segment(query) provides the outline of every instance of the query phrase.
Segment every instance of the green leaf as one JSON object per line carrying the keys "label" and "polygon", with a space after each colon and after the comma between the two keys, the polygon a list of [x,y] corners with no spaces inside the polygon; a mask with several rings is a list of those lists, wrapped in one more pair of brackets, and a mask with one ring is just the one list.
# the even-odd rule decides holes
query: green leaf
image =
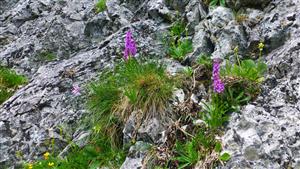
{"label": "green leaf", "polygon": [[127,91],[126,89],[124,95],[127,96],[127,97],[130,101],[130,103],[135,104],[137,101],[137,91],[133,89],[128,89]]}
{"label": "green leaf", "polygon": [[224,7],[225,7],[225,0],[220,0],[220,5]]}
{"label": "green leaf", "polygon": [[209,5],[214,7],[215,6],[217,5],[218,0],[212,0]]}
{"label": "green leaf", "polygon": [[215,146],[215,151],[217,152],[221,152],[222,148],[221,143],[219,142],[217,142]]}
{"label": "green leaf", "polygon": [[266,78],[262,77],[260,78],[259,78],[256,80],[258,83],[262,83],[265,79]]}
{"label": "green leaf", "polygon": [[95,161],[91,163],[89,167],[89,169],[96,169],[100,167],[101,166],[100,163],[102,162],[98,161]]}
{"label": "green leaf", "polygon": [[248,60],[243,60],[242,63],[242,67],[249,68],[255,68],[256,66],[255,62],[252,60],[250,59],[246,59]]}
{"label": "green leaf", "polygon": [[180,164],[179,169],[183,169],[191,164],[187,163],[183,165],[181,165]]}
{"label": "green leaf", "polygon": [[257,71],[258,71],[260,75],[262,75],[267,71],[268,67],[266,64],[262,62],[258,62],[257,65]]}
{"label": "green leaf", "polygon": [[224,153],[218,158],[222,161],[227,161],[231,158],[230,154],[226,153]]}

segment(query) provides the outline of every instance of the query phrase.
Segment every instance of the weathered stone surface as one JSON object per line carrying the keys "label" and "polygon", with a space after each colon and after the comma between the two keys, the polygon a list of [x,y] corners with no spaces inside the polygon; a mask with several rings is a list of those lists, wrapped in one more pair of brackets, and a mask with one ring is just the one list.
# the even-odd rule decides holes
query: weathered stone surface
{"label": "weathered stone surface", "polygon": [[[108,37],[95,48],[80,52],[70,59],[59,61],[40,67],[32,80],[26,86],[21,89],[3,105],[0,109],[1,114],[0,119],[1,125],[4,132],[1,132],[1,148],[0,165],[10,165],[17,161],[15,154],[16,150],[22,152],[24,159],[35,159],[50,147],[43,143],[53,137],[56,139],[56,146],[62,148],[67,145],[61,137],[60,139],[59,131],[54,130],[61,124],[64,123],[71,125],[75,123],[86,111],[84,109],[84,102],[81,101],[77,102],[77,98],[71,95],[71,88],[74,83],[81,85],[96,77],[97,72],[113,63],[115,59],[122,57],[121,47],[126,31],[129,27],[124,27],[113,35]],[[151,22],[144,21],[135,23],[131,27],[135,32],[139,32],[140,37],[136,38],[138,45],[141,49],[147,47],[147,51],[151,50],[149,43],[152,39],[143,39],[143,32],[147,34],[155,32],[152,29]],[[51,136],[49,133],[49,129],[53,129],[55,135]]]}
{"label": "weathered stone surface", "polygon": [[164,0],[150,0],[147,5],[148,11],[150,17],[156,20],[161,20],[161,21],[165,20],[167,21],[171,21],[175,19],[175,12],[170,10],[164,2]]}
{"label": "weathered stone surface", "polygon": [[214,45],[211,40],[209,32],[207,32],[206,28],[203,27],[203,25],[200,25],[195,28],[197,30],[193,38],[193,43],[194,51],[185,59],[185,63],[188,65],[193,65],[197,64],[197,59],[198,59],[200,55],[204,54],[205,55],[211,55],[214,50]]}
{"label": "weathered stone surface", "polygon": [[298,15],[299,11],[298,1],[287,1],[279,1],[281,2],[275,1],[270,3],[269,6],[265,8],[263,16],[258,16],[260,20],[260,24],[257,24],[254,28],[247,30],[249,37],[248,45],[250,49],[254,50],[256,48],[257,50],[257,45],[260,41],[264,41],[266,45],[266,52],[269,52],[284,44],[288,40],[290,36],[290,29],[297,29],[293,27],[296,26],[297,28],[298,23],[296,23],[296,16]]}
{"label": "weathered stone surface", "polygon": [[[145,1],[131,0],[107,0],[107,10],[98,14],[95,13],[94,1],[86,0],[0,0],[0,56],[1,64],[9,66],[28,76],[30,80],[28,84],[19,89],[14,95],[0,107],[0,168],[5,166],[15,168],[20,160],[16,157],[16,153],[21,152],[23,160],[28,161],[36,159],[49,149],[49,139],[55,139],[56,149],[67,151],[67,142],[59,133],[58,127],[63,124],[73,126],[80,117],[88,112],[84,106],[84,98],[74,97],[71,93],[72,84],[83,85],[96,77],[98,72],[105,67],[112,67],[113,63],[122,57],[125,31],[131,28],[138,45],[138,57],[143,55],[163,58],[165,50],[158,37],[162,35],[171,22],[183,15],[188,23],[188,38],[193,40],[194,51],[189,55],[184,63],[192,66],[201,53],[212,54],[213,58],[228,56],[232,55],[234,47],[239,46],[240,55],[257,55],[257,44],[262,40],[266,45],[263,58],[268,62],[269,71],[261,94],[255,102],[243,108],[241,114],[233,114],[227,127],[223,139],[225,151],[230,152],[232,157],[230,161],[220,168],[296,168],[300,167],[299,133],[300,109],[300,80],[299,75],[300,25],[299,0],[275,0],[271,1],[227,0],[227,5],[236,9],[245,8],[246,19],[239,24],[232,9],[221,7],[207,9],[201,1],[193,0],[187,1],[149,0]],[[124,142],[129,143],[136,133],[138,139],[144,142],[138,142],[130,148],[130,152],[122,168],[140,168],[147,153],[146,148],[149,142],[157,144],[163,139],[164,128],[156,118],[146,121],[138,128],[135,123],[128,123],[124,130]],[[178,62],[166,59],[168,74],[173,75],[183,70],[183,66]],[[197,105],[207,94],[205,88],[200,86],[199,91],[188,97]],[[39,62],[38,57],[41,52],[53,52],[57,57],[54,62]],[[71,134],[79,145],[83,145],[88,134],[75,128],[76,132]]]}
{"label": "weathered stone surface", "polygon": [[174,99],[173,104],[176,105],[183,103],[185,100],[185,94],[183,90],[184,89],[176,89],[173,94],[173,101]]}
{"label": "weathered stone surface", "polygon": [[150,147],[151,149],[151,144],[140,141],[137,141],[133,147],[132,145],[129,151],[129,154],[125,161],[121,167],[121,169],[130,169],[130,168],[134,169],[143,168],[144,164],[144,160],[146,157],[149,150]]}
{"label": "weathered stone surface", "polygon": [[212,57],[215,58],[223,58],[229,54],[233,53],[233,50],[237,45],[241,51],[242,50],[246,47],[247,44],[246,35],[243,29],[243,27],[235,22],[234,17],[232,10],[231,10],[227,8],[219,7],[215,9],[208,15],[212,18],[209,21],[209,25],[210,23],[209,30],[211,31],[212,39],[215,48],[213,54],[212,52]]}
{"label": "weathered stone surface", "polygon": [[207,15],[208,11],[203,2],[201,1],[195,0],[191,0],[187,5],[185,8],[185,11],[188,24],[187,26],[189,33],[194,32],[195,30],[195,26],[198,25],[201,20],[205,19],[205,18]]}
{"label": "weathered stone surface", "polygon": [[185,8],[185,7],[189,1],[190,0],[165,0],[165,3],[172,9],[179,11],[183,11]]}
{"label": "weathered stone surface", "polygon": [[230,7],[231,8],[238,9],[242,7],[247,7],[258,8],[262,9],[263,8],[270,2],[272,1],[270,0],[254,0],[256,1],[250,0],[226,0],[226,5]]}
{"label": "weathered stone surface", "polygon": [[[227,128],[228,129],[223,138],[223,142],[226,150],[232,153],[232,159],[227,163],[225,168],[290,168],[299,168],[299,153],[300,107],[299,109],[300,101],[300,78],[299,74],[300,70],[299,47],[300,42],[299,40],[300,34],[298,27],[300,21],[296,20],[292,22],[288,22],[291,8],[298,8],[298,11],[292,14],[300,16],[299,3],[297,5],[291,1],[276,1],[276,8],[272,11],[282,11],[278,18],[278,22],[287,21],[289,26],[285,25],[285,29],[290,36],[284,36],[280,43],[284,45],[269,53],[265,58],[269,66],[269,70],[262,93],[255,103],[245,106],[241,113],[233,115]],[[270,37],[270,32],[266,30],[270,29],[269,19],[263,18],[261,28],[262,32],[261,37]],[[275,26],[272,30],[277,31]],[[267,13],[265,17],[270,16]],[[296,6],[291,6],[292,3]]]}
{"label": "weathered stone surface", "polygon": [[240,49],[240,51],[244,51],[247,46],[247,35],[243,28],[243,26],[239,24],[234,20],[234,16],[232,10],[228,8],[218,7],[211,10],[206,19],[202,21],[196,26],[195,31],[195,35],[193,39],[194,48],[194,52],[188,57],[188,61],[192,64],[196,62],[197,57],[201,54],[205,54],[212,55],[212,58],[222,58],[233,53],[233,50],[237,45]]}
{"label": "weathered stone surface", "polygon": [[164,63],[168,66],[167,67],[166,69],[168,70],[166,70],[168,74],[172,75],[170,76],[175,76],[175,75],[184,71],[184,66],[182,65],[177,61],[176,61],[169,59],[164,59],[163,62]]}
{"label": "weathered stone surface", "polygon": [[[5,43],[3,47],[0,50],[0,58],[2,63],[16,68],[19,72],[24,73],[29,76],[33,75],[41,65],[38,59],[38,55],[42,52],[51,52],[56,55],[58,60],[69,58],[72,53],[84,48],[86,48],[90,45],[89,40],[84,35],[86,15],[90,13],[94,4],[90,1],[81,1],[80,3],[73,1],[49,1],[28,0],[24,1],[20,1],[10,10],[5,11],[1,16],[0,28],[2,35],[11,43]],[[13,34],[13,42],[9,37]]]}

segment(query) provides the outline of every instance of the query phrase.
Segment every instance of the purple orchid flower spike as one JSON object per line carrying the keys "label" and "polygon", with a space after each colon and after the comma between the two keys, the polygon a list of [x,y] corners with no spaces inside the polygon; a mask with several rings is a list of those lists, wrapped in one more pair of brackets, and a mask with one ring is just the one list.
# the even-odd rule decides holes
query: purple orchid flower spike
{"label": "purple orchid flower spike", "polygon": [[72,92],[73,95],[77,96],[81,95],[81,88],[77,85],[73,85]]}
{"label": "purple orchid flower spike", "polygon": [[126,62],[129,58],[130,57],[134,57],[136,55],[137,51],[136,45],[134,39],[132,38],[132,34],[130,30],[128,30],[126,34],[125,43],[124,58]]}
{"label": "purple orchid flower spike", "polygon": [[213,83],[214,91],[217,93],[222,93],[224,91],[225,87],[224,83],[221,81],[220,76],[220,60],[216,60],[218,59],[214,60],[213,67]]}

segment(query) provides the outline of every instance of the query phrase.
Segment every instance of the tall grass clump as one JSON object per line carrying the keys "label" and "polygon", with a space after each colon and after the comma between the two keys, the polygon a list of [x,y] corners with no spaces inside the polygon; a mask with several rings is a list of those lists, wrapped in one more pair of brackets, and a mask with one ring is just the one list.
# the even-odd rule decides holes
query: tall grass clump
{"label": "tall grass clump", "polygon": [[[106,168],[120,168],[121,163],[125,160],[128,145],[124,145],[123,140],[123,135],[122,131],[126,122],[133,113],[136,120],[137,125],[143,121],[153,117],[164,120],[168,115],[169,100],[172,96],[177,81],[167,74],[165,65],[158,61],[146,59],[142,57],[137,58],[133,57],[137,54],[137,47],[130,31],[126,32],[124,55],[123,60],[115,64],[112,69],[107,69],[102,71],[97,80],[88,84],[87,101],[87,105],[90,111],[84,119],[84,125],[92,131],[89,139],[87,145],[81,148],[75,146],[64,159],[53,155],[50,157],[48,152],[46,159],[27,164],[24,168],[56,168],[69,169],[73,168],[80,169],[105,167]],[[72,93],[77,97],[81,96],[80,90],[79,86],[73,85]]]}
{"label": "tall grass clump", "polygon": [[25,84],[27,81],[27,80],[24,76],[20,75],[19,75],[14,71],[4,67],[0,67],[0,104],[7,100],[8,98],[12,96],[16,89],[21,85]]}
{"label": "tall grass clump", "polygon": [[95,6],[96,6],[96,12],[98,13],[102,12],[107,9],[106,2],[106,0],[98,0],[98,1]]}
{"label": "tall grass clump", "polygon": [[102,73],[97,81],[90,83],[88,105],[92,113],[92,117],[89,124],[99,133],[107,133],[111,138],[111,143],[116,146],[122,146],[122,139],[122,127],[132,113],[134,112],[137,117],[140,121],[148,119],[152,117],[161,118],[161,119],[167,116],[167,111],[169,98],[172,96],[175,83],[174,79],[167,74],[165,65],[155,60],[147,60],[142,57],[138,59],[134,57],[137,53],[137,47],[131,31],[130,30],[126,32],[125,42],[125,46],[123,59],[120,63],[116,64],[113,70],[107,70]]}
{"label": "tall grass clump", "polygon": [[[221,130],[229,119],[229,114],[236,112],[236,113],[240,112],[241,106],[245,105],[250,101],[256,98],[260,91],[260,87],[264,80],[264,76],[267,70],[267,66],[261,59],[264,45],[262,42],[258,45],[259,51],[259,60],[253,60],[249,59],[241,60],[238,55],[238,48],[235,48],[234,52],[236,59],[235,63],[225,60],[226,64],[222,64],[223,60],[219,59],[210,59],[210,56],[201,55],[197,62],[200,65],[212,70],[212,79],[209,92],[210,96],[207,100],[207,102],[202,102],[201,109],[198,118],[202,119],[199,121],[195,121],[195,128],[189,126],[184,129],[180,129],[180,126],[187,126],[188,121],[181,121],[182,125],[178,122],[175,126],[181,130],[184,135],[183,137],[179,135],[173,149],[173,157],[170,164],[176,168],[215,168],[217,164],[222,164],[227,161],[230,160],[231,156],[228,152],[222,152],[222,145],[217,138],[223,134]],[[162,166],[160,163],[158,165]]]}
{"label": "tall grass clump", "polygon": [[224,162],[229,160],[230,155],[226,153],[221,153],[222,149],[222,145],[215,137],[214,133],[210,132],[209,130],[202,126],[201,128],[197,128],[192,138],[189,138],[183,141],[177,140],[174,147],[175,157],[173,158],[177,163],[177,168],[181,169],[190,168],[214,168],[218,162]]}
{"label": "tall grass clump", "polygon": [[165,66],[155,61],[139,61],[133,58],[130,58],[126,61],[122,62],[115,67],[113,71],[108,71],[102,74],[98,80],[90,85],[90,89],[89,106],[93,113],[93,122],[96,126],[112,133],[112,128],[117,127],[116,124],[123,124],[134,111],[139,112],[140,119],[145,119],[153,117],[164,117],[168,104],[168,100],[171,96],[175,85],[174,80],[167,75],[166,72]]}

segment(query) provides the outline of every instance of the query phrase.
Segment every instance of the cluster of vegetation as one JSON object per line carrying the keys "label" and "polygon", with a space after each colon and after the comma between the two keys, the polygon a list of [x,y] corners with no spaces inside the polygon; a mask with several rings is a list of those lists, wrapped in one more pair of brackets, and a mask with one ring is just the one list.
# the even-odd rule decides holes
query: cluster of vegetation
{"label": "cluster of vegetation", "polygon": [[0,67],[0,105],[10,97],[12,96],[12,95],[19,86],[24,84],[28,81],[27,80],[24,76],[20,75],[19,75],[14,71],[4,67]]}
{"label": "cluster of vegetation", "polygon": [[106,4],[106,0],[98,0],[98,1],[95,6],[96,10],[96,13],[99,13],[105,11],[107,8]]}
{"label": "cluster of vegetation", "polygon": [[25,165],[25,169],[45,169],[49,168],[54,169],[96,169],[100,166],[105,166],[109,168],[113,168],[120,167],[120,165],[124,161],[126,156],[123,150],[111,146],[109,139],[104,135],[98,134],[91,137],[89,143],[82,148],[79,147],[74,144],[70,150],[65,158],[58,157],[55,153],[50,154],[49,152],[44,153],[44,159],[34,163],[29,163]]}
{"label": "cluster of vegetation", "polygon": [[203,1],[206,5],[214,7],[218,5],[220,6],[224,6],[225,8],[226,2],[225,0],[205,0]]}
{"label": "cluster of vegetation", "polygon": [[[64,159],[54,154],[45,153],[44,159],[33,163],[26,164],[26,169],[53,168],[61,169],[76,168],[80,169],[86,168],[95,169],[93,168],[104,167],[113,168],[120,167],[126,156],[128,145],[124,145],[123,140],[122,130],[130,115],[135,111],[138,123],[153,117],[162,119],[168,116],[169,100],[172,96],[174,90],[180,84],[176,77],[170,77],[166,72],[166,67],[161,63],[157,61],[146,59],[143,57],[133,58],[137,51],[134,40],[131,37],[131,31],[126,34],[126,39],[124,60],[116,64],[112,70],[104,70],[100,75],[99,79],[88,85],[88,108],[92,111],[85,120],[86,125],[92,132],[88,144],[81,148],[74,145],[68,155]],[[262,50],[264,46],[261,42],[259,46],[260,56],[257,61],[249,59],[244,60],[240,60],[238,54],[238,47],[235,50],[236,61],[233,63],[226,60],[226,65],[221,67],[219,62],[211,60],[210,56],[205,55],[201,55],[198,60],[198,64],[201,65],[210,72],[212,72],[213,78],[206,87],[210,88],[213,83],[213,90],[210,90],[210,96],[208,100],[202,104],[199,114],[179,114],[179,122],[190,127],[184,130],[177,124],[175,128],[175,139],[170,139],[171,141],[168,148],[169,152],[169,158],[163,162],[151,161],[156,168],[190,168],[194,167],[203,168],[211,168],[230,159],[230,154],[222,152],[222,145],[220,141],[216,139],[221,133],[221,129],[228,120],[230,113],[239,112],[241,106],[246,104],[260,93],[260,85],[264,80],[263,76],[267,69],[267,65],[261,61]],[[180,22],[176,22],[170,29],[170,40],[168,50],[169,55],[174,59],[181,60],[193,49],[191,42],[185,41],[182,37],[185,32],[185,26]],[[183,73],[188,77],[194,76],[194,69],[188,66]],[[197,125],[193,124],[193,120],[203,120],[203,124]],[[135,137],[131,142],[134,143]]]}
{"label": "cluster of vegetation", "polygon": [[202,168],[206,168],[215,165],[218,161],[223,162],[227,161],[230,159],[230,155],[227,153],[222,153],[221,155],[222,147],[222,146],[220,142],[215,139],[215,135],[207,129],[204,127],[200,128],[195,129],[197,132],[187,141],[177,141],[174,148],[175,152],[175,157],[172,159],[177,162],[178,166],[178,168],[182,169],[184,168],[188,168],[196,165]]}
{"label": "cluster of vegetation", "polygon": [[168,55],[174,59],[181,61],[184,59],[187,54],[193,51],[192,41],[188,39],[186,33],[187,33],[186,29],[186,25],[183,23],[185,22],[177,21],[172,24],[172,25],[169,32],[164,41],[167,47],[168,51]]}
{"label": "cluster of vegetation", "polygon": [[[243,60],[241,62],[238,56],[238,51],[236,48],[235,53],[236,59],[236,63],[231,63],[227,60],[225,66],[221,69],[220,74],[222,80],[226,86],[224,92],[220,93],[212,93],[210,103],[204,103],[204,111],[201,113],[203,118],[207,123],[210,127],[215,129],[221,127],[228,119],[228,114],[234,112],[239,112],[240,106],[245,105],[251,100],[255,99],[260,92],[260,86],[264,79],[264,75],[267,70],[267,65],[259,59],[256,61],[249,59]],[[261,42],[258,50],[262,51],[263,45]],[[261,51],[260,56],[261,58]]]}
{"label": "cluster of vegetation", "polygon": [[217,5],[226,7],[225,6],[225,0],[210,0],[209,5],[212,6],[216,6]]}
{"label": "cluster of vegetation", "polygon": [[166,110],[168,106],[168,101],[171,97],[176,83],[175,79],[171,78],[166,72],[166,67],[157,61],[140,59],[129,57],[129,58],[115,65],[114,70],[106,70],[101,73],[99,79],[88,86],[89,93],[88,106],[92,113],[84,120],[86,124],[93,132],[88,145],[83,148],[74,147],[67,157],[63,158],[54,155],[48,158],[32,163],[27,164],[25,168],[29,169],[50,168],[65,169],[72,168],[84,169],[88,168],[93,169],[99,167],[118,168],[124,160],[128,145],[123,145],[122,134],[122,130],[125,123],[132,112],[138,112],[138,116],[143,120],[154,116],[164,118]]}
{"label": "cluster of vegetation", "polygon": [[[267,69],[267,65],[259,59],[257,61],[249,59],[240,60],[238,56],[238,48],[235,48],[235,53],[236,59],[235,63],[230,63],[227,59],[225,66],[221,67],[220,74],[220,78],[224,84],[224,89],[220,92],[216,92],[215,89],[211,90],[210,95],[210,99],[206,102],[202,102],[202,110],[195,116],[191,114],[185,115],[181,115],[180,119],[190,119],[188,120],[181,120],[181,126],[190,126],[186,129],[177,130],[176,133],[182,133],[180,134],[176,134],[173,144],[170,144],[171,151],[169,160],[164,161],[163,163],[159,162],[157,168],[168,168],[172,167],[179,168],[212,168],[217,164],[225,162],[231,158],[229,153],[223,152],[222,154],[222,145],[220,141],[215,139],[221,135],[224,124],[228,121],[230,113],[236,112],[237,114],[240,110],[240,107],[247,104],[251,100],[255,99],[260,92],[260,86],[264,79],[263,77]],[[203,66],[211,71],[215,65],[214,61],[208,55],[201,55],[198,60],[198,64]],[[200,118],[205,123],[199,126],[195,126],[192,122]],[[190,67],[184,71],[187,76],[193,76],[193,69]],[[260,57],[261,59],[262,51],[264,46],[261,42],[259,45]]]}
{"label": "cluster of vegetation", "polygon": [[37,57],[38,60],[43,62],[47,62],[55,60],[57,57],[53,52],[45,51],[43,52],[41,52]]}
{"label": "cluster of vegetation", "polygon": [[[155,61],[139,61],[131,57],[130,59],[117,65],[113,71],[107,71],[101,74],[99,81],[92,83],[89,106],[93,112],[93,120],[90,124],[105,133],[112,135],[121,129],[122,125],[128,118],[132,112],[137,111],[142,120],[151,117],[164,117],[164,113],[168,105],[168,100],[172,95],[175,85],[175,80],[169,77],[166,73],[165,66]],[[117,143],[117,142],[112,140],[112,142]],[[118,135],[117,138],[121,138]]]}

